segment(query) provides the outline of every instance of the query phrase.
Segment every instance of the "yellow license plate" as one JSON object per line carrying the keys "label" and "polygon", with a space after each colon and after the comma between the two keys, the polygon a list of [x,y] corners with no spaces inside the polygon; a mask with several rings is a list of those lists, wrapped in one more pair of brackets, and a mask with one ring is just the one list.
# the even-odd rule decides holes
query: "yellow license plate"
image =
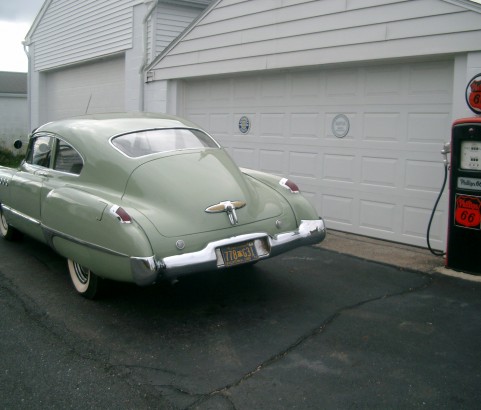
{"label": "yellow license plate", "polygon": [[231,266],[250,262],[258,259],[258,255],[253,241],[243,243],[224,247],[220,248],[224,263],[225,266]]}

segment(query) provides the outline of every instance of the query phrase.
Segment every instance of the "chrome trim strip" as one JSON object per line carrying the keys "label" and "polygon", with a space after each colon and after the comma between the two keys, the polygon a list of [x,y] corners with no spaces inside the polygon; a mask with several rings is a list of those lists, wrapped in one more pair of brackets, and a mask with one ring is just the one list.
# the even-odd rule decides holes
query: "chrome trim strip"
{"label": "chrome trim strip", "polygon": [[27,215],[8,206],[4,204],[2,204],[2,208],[7,211],[30,222],[36,225],[40,225],[41,223],[40,221]]}
{"label": "chrome trim strip", "polygon": [[45,237],[48,245],[55,249],[53,242],[53,238],[58,237],[72,242],[81,245],[85,246],[91,249],[103,252],[111,255],[123,257],[129,257],[129,255],[119,252],[113,250],[102,246],[91,243],[61,232],[55,230],[42,225],[41,227]]}
{"label": "chrome trim strip", "polygon": [[54,249],[55,249],[53,242],[53,237],[59,237],[70,241],[90,248],[99,251],[109,254],[117,256],[125,257],[129,257],[129,255],[115,251],[111,249],[85,241],[75,237],[58,231],[50,228],[44,225],[38,220],[30,217],[6,205],[2,204],[2,209],[7,211],[24,219],[36,225],[40,226],[43,232],[47,244]]}

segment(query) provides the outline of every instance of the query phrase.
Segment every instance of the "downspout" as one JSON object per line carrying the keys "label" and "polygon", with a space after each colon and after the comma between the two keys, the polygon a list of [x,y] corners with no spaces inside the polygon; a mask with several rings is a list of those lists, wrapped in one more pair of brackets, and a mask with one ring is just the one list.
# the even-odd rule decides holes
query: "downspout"
{"label": "downspout", "polygon": [[22,41],[23,48],[28,60],[27,84],[27,95],[28,117],[29,121],[28,119],[29,125],[28,123],[28,128],[29,132],[33,127],[32,120],[32,109],[31,104],[32,106],[31,95],[31,75],[32,77],[31,68],[31,56],[29,50],[30,41],[29,40]]}
{"label": "downspout", "polygon": [[[152,14],[158,5],[159,0],[154,0],[152,4],[149,8],[143,20],[143,56],[142,63],[139,70],[140,86],[140,95],[139,108],[140,112],[143,112],[145,107],[144,97],[145,97],[144,71],[147,65],[148,59],[148,20],[151,18]],[[152,46],[154,45],[154,41],[152,41]]]}

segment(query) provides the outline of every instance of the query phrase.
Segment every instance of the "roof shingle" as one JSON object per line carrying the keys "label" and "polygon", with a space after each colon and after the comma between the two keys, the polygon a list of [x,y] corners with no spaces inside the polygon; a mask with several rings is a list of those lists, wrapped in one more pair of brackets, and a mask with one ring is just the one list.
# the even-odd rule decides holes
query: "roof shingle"
{"label": "roof shingle", "polygon": [[8,72],[0,71],[0,93],[13,94],[27,94],[27,73],[15,72]]}

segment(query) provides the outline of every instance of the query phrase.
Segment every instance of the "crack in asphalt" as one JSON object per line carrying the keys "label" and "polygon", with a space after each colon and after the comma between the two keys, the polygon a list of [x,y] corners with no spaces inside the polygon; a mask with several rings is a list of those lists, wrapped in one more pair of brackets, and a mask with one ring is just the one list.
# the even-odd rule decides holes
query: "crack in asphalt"
{"label": "crack in asphalt", "polygon": [[76,339],[70,338],[68,329],[57,321],[53,321],[48,312],[41,309],[39,305],[18,287],[0,270],[0,289],[7,293],[10,299],[1,301],[14,309],[21,309],[26,316],[34,323],[44,330],[58,342],[66,346],[69,352],[74,354],[79,358],[90,361],[103,360],[105,362],[106,355],[100,353],[92,348],[80,350]]}
{"label": "crack in asphalt", "polygon": [[[433,276],[419,272],[417,272],[427,280],[419,286],[411,287],[398,292],[386,294],[361,301],[349,306],[341,307],[319,325],[303,335],[283,350],[265,360],[254,368],[235,381],[224,386],[207,393],[193,393],[173,384],[160,384],[155,387],[170,389],[193,400],[189,405],[182,407],[186,410],[194,408],[217,396],[225,400],[235,409],[235,405],[229,396],[228,391],[237,387],[253,377],[264,369],[278,362],[311,339],[321,334],[339,317],[346,312],[377,301],[422,291],[430,287],[434,282]],[[57,324],[52,323],[47,312],[37,313],[35,307],[39,306],[19,289],[0,271],[0,288],[20,303],[21,309],[32,319],[54,336],[58,341],[67,345],[72,353],[85,360],[98,361],[103,361],[105,371],[113,373],[113,369],[123,368],[127,370],[139,369],[161,371],[165,370],[153,367],[118,364],[111,364],[109,355],[101,352],[92,347],[88,349],[78,349],[77,341],[69,339],[67,335],[68,331]],[[131,374],[118,375],[127,383],[132,385],[131,381],[136,378]],[[152,383],[139,382],[137,379],[138,387],[141,383],[144,388]],[[176,403],[171,403],[176,407]]]}
{"label": "crack in asphalt", "polygon": [[227,393],[231,389],[239,386],[246,381],[253,377],[262,370],[280,361],[300,346],[316,336],[324,332],[329,325],[345,312],[356,309],[367,304],[381,300],[422,291],[427,289],[434,283],[434,278],[428,274],[418,273],[427,279],[426,282],[418,286],[409,288],[399,292],[387,294],[362,301],[349,306],[343,307],[339,309],[321,323],[321,324],[299,338],[284,350],[272,356],[260,364],[254,369],[247,373],[236,381],[221,388],[205,394],[190,405],[184,408],[187,410],[199,405],[216,396],[221,396],[230,402],[235,410],[235,405],[230,399]]}

